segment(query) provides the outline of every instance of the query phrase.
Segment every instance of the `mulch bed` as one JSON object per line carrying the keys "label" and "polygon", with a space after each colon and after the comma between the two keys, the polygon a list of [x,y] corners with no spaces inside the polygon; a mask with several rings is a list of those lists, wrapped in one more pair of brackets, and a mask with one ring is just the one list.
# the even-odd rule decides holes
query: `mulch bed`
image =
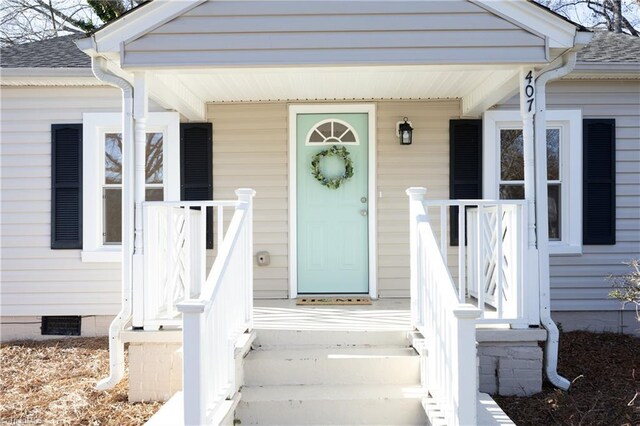
{"label": "mulch bed", "polygon": [[549,383],[545,384],[542,392],[529,398],[515,397],[493,397],[517,425],[640,425],[640,338],[610,333],[593,333],[578,331],[563,333],[560,338],[558,373],[573,382],[570,392],[566,393],[553,388]]}
{"label": "mulch bed", "polygon": [[110,391],[95,391],[97,381],[107,376],[109,369],[107,338],[69,338],[60,340],[12,342],[0,345],[0,424],[40,424],[125,425],[139,425],[145,423],[162,405],[156,402],[144,403],[129,403],[127,399],[128,384],[126,378]]}

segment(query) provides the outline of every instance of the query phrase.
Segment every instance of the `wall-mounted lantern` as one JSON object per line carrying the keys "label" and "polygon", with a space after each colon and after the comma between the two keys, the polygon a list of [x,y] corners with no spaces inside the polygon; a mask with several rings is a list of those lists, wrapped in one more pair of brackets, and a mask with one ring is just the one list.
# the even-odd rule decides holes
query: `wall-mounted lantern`
{"label": "wall-mounted lantern", "polygon": [[412,144],[412,135],[413,129],[411,123],[406,116],[404,117],[402,122],[397,122],[397,135],[399,139],[401,145],[408,145]]}

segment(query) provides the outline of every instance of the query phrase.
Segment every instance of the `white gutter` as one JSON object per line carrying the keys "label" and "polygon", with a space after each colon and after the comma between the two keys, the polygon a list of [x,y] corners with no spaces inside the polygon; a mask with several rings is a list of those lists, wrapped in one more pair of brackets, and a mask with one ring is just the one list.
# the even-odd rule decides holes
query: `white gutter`
{"label": "white gutter", "polygon": [[92,70],[86,67],[82,68],[46,68],[34,67],[28,68],[4,68],[0,69],[0,77],[69,77],[89,77],[93,79],[94,73],[93,75]]}
{"label": "white gutter", "polygon": [[546,85],[549,81],[561,78],[570,73],[575,67],[578,49],[574,48],[565,55],[564,63],[561,67],[544,72],[535,81],[536,107],[536,112],[534,120],[534,144],[536,168],[535,172],[536,202],[536,221],[537,241],[539,257],[539,291],[540,321],[548,333],[545,348],[545,371],[548,379],[555,386],[566,391],[570,388],[571,384],[567,379],[558,375],[557,370],[559,335],[559,330],[551,317],[550,304],[550,284],[549,261],[548,228],[547,160],[546,155]]}
{"label": "white gutter", "polygon": [[130,188],[133,176],[133,131],[134,127],[133,118],[133,87],[128,81],[108,71],[106,59],[98,56],[92,56],[92,70],[96,78],[103,82],[120,88],[123,93],[123,122],[122,126],[123,148],[123,207],[122,278],[122,306],[120,311],[112,322],[109,329],[109,339],[110,373],[108,377],[99,381],[96,388],[100,390],[112,389],[123,378],[125,369],[124,352],[124,344],[121,337],[121,333],[130,321],[132,316],[132,280],[131,269],[133,250],[132,240],[133,230],[133,192]]}

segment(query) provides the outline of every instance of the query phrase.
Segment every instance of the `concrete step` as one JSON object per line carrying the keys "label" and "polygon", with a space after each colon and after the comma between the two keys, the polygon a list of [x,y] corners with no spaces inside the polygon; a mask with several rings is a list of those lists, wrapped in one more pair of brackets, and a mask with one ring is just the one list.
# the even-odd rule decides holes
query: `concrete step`
{"label": "concrete step", "polygon": [[244,360],[245,385],[318,385],[341,384],[418,384],[420,376],[419,369],[419,357],[412,348],[384,347],[336,348],[312,348],[300,350],[285,350],[251,351]]}
{"label": "concrete step", "polygon": [[242,391],[243,396],[236,411],[236,418],[244,425],[254,424],[273,425],[358,425],[362,424],[393,425],[427,424],[426,414],[421,404],[422,393],[418,385],[325,385],[303,386],[290,385],[288,386],[245,386]]}
{"label": "concrete step", "polygon": [[395,345],[404,347],[408,347],[407,332],[399,330],[395,331],[350,331],[344,330],[338,331],[316,330],[305,330],[261,329],[256,331],[256,339],[253,345],[254,349],[262,350],[269,349],[286,348],[290,349],[295,348],[302,348],[312,346],[358,347],[363,346],[391,346]]}

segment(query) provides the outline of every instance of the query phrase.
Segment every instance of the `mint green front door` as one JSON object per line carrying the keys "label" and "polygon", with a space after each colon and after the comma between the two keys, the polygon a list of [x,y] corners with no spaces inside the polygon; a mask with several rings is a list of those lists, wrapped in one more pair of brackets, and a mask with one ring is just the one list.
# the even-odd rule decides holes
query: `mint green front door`
{"label": "mint green front door", "polygon": [[[368,134],[368,114],[358,113],[342,114],[298,114],[296,119],[297,125],[297,190],[297,278],[298,294],[309,294],[368,293]],[[342,183],[337,190],[326,187],[313,176],[311,164],[313,157],[320,152],[334,146],[346,148],[353,163],[353,176]],[[323,157],[320,163],[320,171],[327,179],[344,175],[345,163],[341,157]]]}

